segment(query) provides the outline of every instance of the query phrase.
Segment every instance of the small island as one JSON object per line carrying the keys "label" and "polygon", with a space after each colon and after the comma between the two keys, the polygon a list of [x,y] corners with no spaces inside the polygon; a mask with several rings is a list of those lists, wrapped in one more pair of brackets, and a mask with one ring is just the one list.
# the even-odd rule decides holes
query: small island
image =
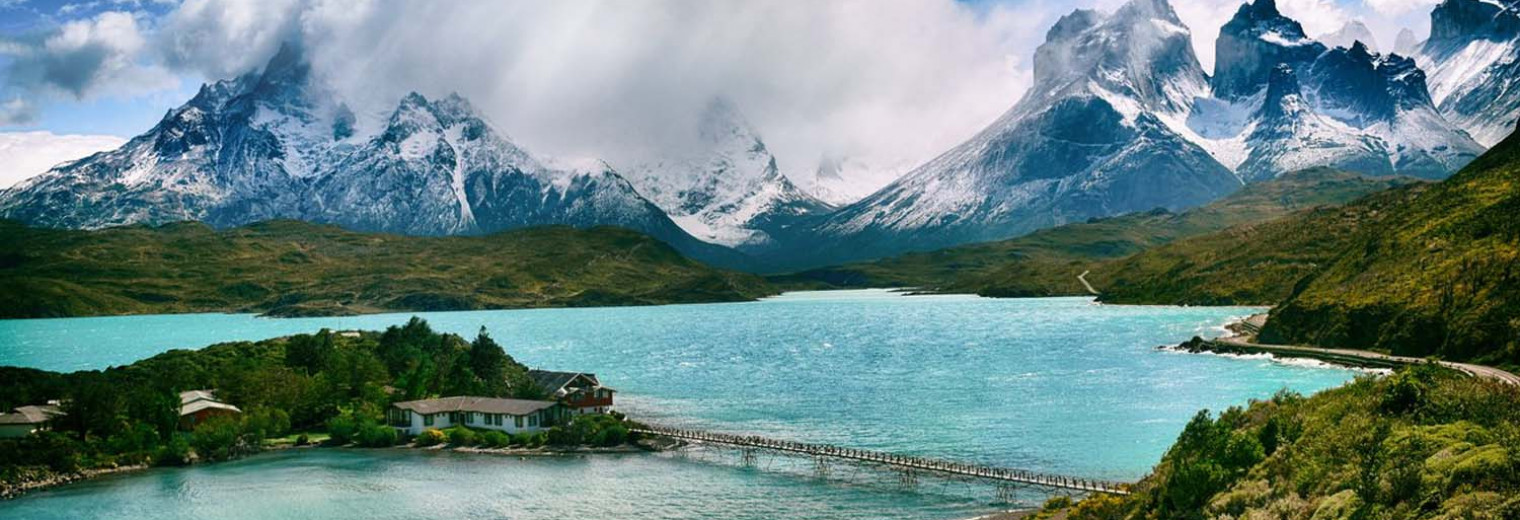
{"label": "small island", "polygon": [[380,332],[328,330],[255,342],[222,343],[198,350],[173,350],[126,366],[67,373],[0,366],[0,408],[15,411],[0,416],[0,496],[13,497],[32,490],[113,472],[234,459],[264,450],[314,446],[385,448],[393,447],[438,448],[518,454],[634,450],[632,429],[637,426],[614,409],[615,390],[604,386],[594,373],[533,370],[516,361],[483,330],[472,340],[435,331],[421,318]]}

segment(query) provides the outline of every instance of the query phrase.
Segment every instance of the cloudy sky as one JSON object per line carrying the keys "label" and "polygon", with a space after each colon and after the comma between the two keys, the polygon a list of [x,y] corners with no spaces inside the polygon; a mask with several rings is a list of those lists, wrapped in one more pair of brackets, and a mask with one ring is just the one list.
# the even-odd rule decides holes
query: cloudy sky
{"label": "cloudy sky", "polygon": [[[697,111],[716,95],[732,99],[762,133],[788,175],[807,179],[823,154],[850,156],[889,168],[922,161],[970,136],[1013,104],[1029,84],[1031,55],[1054,19],[1078,7],[1113,11],[1124,0],[719,0],[408,1],[404,0],[97,0],[0,0],[0,188],[56,163],[111,146],[152,126],[167,110],[187,100],[201,83],[258,68],[284,41],[302,41],[315,68],[364,118],[381,119],[408,90],[435,97],[458,91],[484,110],[495,126],[541,156],[610,158],[614,163],[675,149],[691,138]],[[1426,35],[1432,0],[1277,0],[1284,11],[1304,23],[1311,36],[1332,31],[1353,18],[1366,22],[1386,47],[1403,26]],[[1237,0],[1172,0],[1181,17],[1192,29],[1200,61],[1211,70],[1213,38],[1241,2]]]}

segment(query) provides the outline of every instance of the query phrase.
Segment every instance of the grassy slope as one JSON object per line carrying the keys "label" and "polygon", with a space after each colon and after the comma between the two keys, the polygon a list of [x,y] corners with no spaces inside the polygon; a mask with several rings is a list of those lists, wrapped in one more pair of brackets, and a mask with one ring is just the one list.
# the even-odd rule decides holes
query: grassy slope
{"label": "grassy slope", "polygon": [[133,226],[94,231],[38,229],[0,220],[0,294],[0,318],[46,317],[181,312],[263,312],[286,315],[566,306],[623,305],[748,300],[774,292],[758,277],[715,269],[685,258],[663,243],[636,232],[611,228],[582,230],[560,227],[527,229],[480,237],[416,237],[350,232],[335,227],[277,220],[218,232],[194,222],[156,227]]}
{"label": "grassy slope", "polygon": [[1367,224],[1387,217],[1391,209],[1426,191],[1430,185],[1411,185],[1374,194],[1346,206],[1318,208],[1273,221],[1238,226],[1214,233],[1187,238],[1096,267],[1087,279],[1101,290],[1100,301],[1122,304],[1271,305],[1286,299],[1298,282],[1341,254]]}
{"label": "grassy slope", "polygon": [[1433,356],[1520,369],[1520,207],[1520,142],[1511,138],[1445,182],[1382,192],[1339,208],[1322,209],[1255,226],[1243,226],[1158,247],[1096,269],[1088,278],[1103,291],[1101,301],[1120,303],[1181,304],[1260,304],[1277,306],[1261,335],[1263,341],[1386,351],[1407,356]]}
{"label": "grassy slope", "polygon": [[1266,340],[1344,347],[1372,348],[1413,356],[1432,355],[1512,368],[1520,367],[1520,136],[1512,136],[1455,176],[1388,210],[1389,215],[1372,223],[1340,255],[1304,283],[1275,310],[1262,334]]}
{"label": "grassy slope", "polygon": [[1194,419],[1154,470],[1127,498],[1103,497],[1079,503],[1071,520],[1201,519],[1205,518],[1338,520],[1381,519],[1501,520],[1520,517],[1520,406],[1520,389],[1421,367],[1388,378],[1366,379],[1307,398],[1288,394],[1224,412],[1216,420],[1205,413]]}
{"label": "grassy slope", "polygon": [[1006,241],[970,245],[923,253],[915,253],[877,261],[818,269],[770,278],[773,282],[792,287],[921,287],[953,292],[972,292],[993,296],[1033,296],[1087,294],[1075,277],[1101,260],[1118,258],[1182,238],[1217,231],[1233,225],[1266,221],[1304,209],[1347,202],[1363,195],[1410,182],[1404,179],[1371,179],[1341,172],[1311,170],[1282,177],[1278,180],[1249,186],[1232,195],[1205,206],[1177,214],[1160,211],[1138,213],[1057,227]]}

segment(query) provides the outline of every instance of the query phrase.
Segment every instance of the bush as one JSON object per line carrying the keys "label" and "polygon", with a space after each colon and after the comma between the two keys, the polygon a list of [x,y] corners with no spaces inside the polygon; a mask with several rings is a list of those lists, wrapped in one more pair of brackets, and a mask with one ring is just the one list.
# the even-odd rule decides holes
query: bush
{"label": "bush", "polygon": [[357,436],[357,440],[360,445],[367,447],[388,447],[396,445],[399,439],[399,435],[395,428],[371,422],[360,427]]}
{"label": "bush", "polygon": [[418,435],[415,442],[419,446],[433,446],[443,443],[447,438],[443,432],[434,428],[428,428]]}
{"label": "bush", "polygon": [[244,436],[243,424],[239,419],[231,417],[215,417],[197,426],[191,435],[191,444],[199,457],[209,460],[224,460],[236,457],[249,450],[248,444]]}
{"label": "bush", "polygon": [[255,435],[260,439],[284,436],[289,431],[291,423],[289,414],[283,410],[265,407],[258,407],[249,411],[244,417],[247,432]]}
{"label": "bush", "polygon": [[447,432],[449,443],[454,446],[473,446],[477,440],[477,435],[475,431],[465,427],[452,427]]}
{"label": "bush", "polygon": [[534,445],[535,435],[525,432],[521,432],[511,436],[511,444],[515,446],[529,447]]}
{"label": "bush", "polygon": [[345,445],[353,442],[358,431],[359,427],[359,423],[350,412],[345,411],[327,421],[327,427],[332,443],[338,445]]}
{"label": "bush", "polygon": [[305,446],[310,444],[310,438],[305,434],[300,434],[295,441],[295,446]]}
{"label": "bush", "polygon": [[480,441],[482,445],[492,448],[504,448],[509,446],[512,442],[512,437],[505,433],[500,431],[491,430],[484,433],[480,436]]}
{"label": "bush", "polygon": [[190,444],[185,435],[174,435],[170,441],[165,445],[159,448],[156,458],[156,464],[161,465],[176,466],[190,463],[190,453],[191,449]]}

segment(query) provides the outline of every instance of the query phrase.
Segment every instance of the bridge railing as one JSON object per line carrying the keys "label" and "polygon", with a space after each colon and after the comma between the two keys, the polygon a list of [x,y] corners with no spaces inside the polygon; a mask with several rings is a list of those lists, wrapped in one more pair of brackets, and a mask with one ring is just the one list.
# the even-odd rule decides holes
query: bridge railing
{"label": "bridge railing", "polygon": [[921,470],[1000,481],[1083,491],[1125,495],[1129,493],[1122,484],[1083,478],[1039,473],[1025,470],[966,463],[923,457],[827,445],[775,439],[752,435],[739,435],[647,425],[631,430],[636,433],[662,436],[686,440],[716,443],[741,447],[765,449],[815,456],[855,460],[887,465],[905,469]]}

